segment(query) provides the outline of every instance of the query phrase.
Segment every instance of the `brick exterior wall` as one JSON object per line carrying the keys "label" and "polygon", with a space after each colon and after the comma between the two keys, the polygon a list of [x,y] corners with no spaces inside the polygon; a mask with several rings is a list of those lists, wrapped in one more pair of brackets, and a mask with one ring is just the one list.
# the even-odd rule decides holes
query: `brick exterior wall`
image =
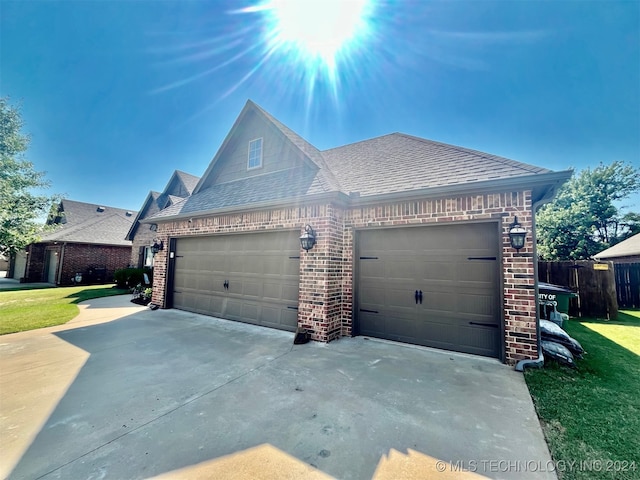
{"label": "brick exterior wall", "polygon": [[[316,231],[317,245],[308,252],[301,250],[298,325],[312,331],[312,340],[328,341],[353,334],[353,311],[355,230],[373,227],[396,226],[490,220],[500,223],[502,228],[502,292],[504,328],[504,361],[510,364],[525,358],[537,358],[536,343],[536,315],[537,307],[534,288],[531,191],[519,191],[392,203],[353,208],[327,204],[269,210],[176,221],[159,224],[156,236],[168,245],[169,239],[184,236],[205,235],[298,228],[302,234],[307,223]],[[155,256],[153,303],[166,307],[167,256],[170,249],[166,248]],[[525,247],[518,252],[511,248],[508,233],[514,214],[528,231]]]}
{"label": "brick exterior wall", "polygon": [[106,273],[104,279],[104,283],[109,283],[113,282],[115,270],[127,267],[131,254],[131,246],[116,246],[85,244],[66,244],[65,247],[62,267],[60,279],[60,285],[71,285],[76,272],[85,272],[90,268],[97,267],[106,268]]}
{"label": "brick exterior wall", "polygon": [[116,269],[124,268],[128,265],[131,255],[131,246],[115,246],[88,244],[47,244],[40,243],[30,245],[26,272],[27,282],[40,282],[47,281],[46,274],[46,267],[47,251],[53,251],[58,253],[58,271],[56,275],[59,285],[72,285],[74,276],[78,272],[84,273],[90,268],[97,267],[106,268],[104,283],[111,283]]}

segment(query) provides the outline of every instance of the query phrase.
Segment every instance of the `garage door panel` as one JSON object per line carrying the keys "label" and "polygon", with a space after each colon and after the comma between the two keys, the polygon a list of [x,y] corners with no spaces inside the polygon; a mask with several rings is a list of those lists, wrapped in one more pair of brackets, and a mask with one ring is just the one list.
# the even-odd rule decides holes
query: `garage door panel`
{"label": "garage door panel", "polygon": [[423,303],[417,307],[420,310],[426,311],[428,310],[434,313],[440,314],[440,312],[453,312],[457,311],[458,301],[457,295],[453,294],[449,291],[445,290],[446,291],[423,291]]}
{"label": "garage door panel", "polygon": [[[447,349],[499,357],[500,339],[499,251],[498,230],[496,223],[484,223],[361,231],[357,237],[359,253],[357,294],[357,329],[362,334]],[[421,290],[423,295],[422,304],[415,305],[414,290]],[[470,322],[491,325],[497,328],[472,326]],[[374,309],[378,314],[361,312]],[[365,260],[374,256],[377,260]]]}
{"label": "garage door panel", "polygon": [[279,283],[269,281],[265,281],[263,285],[263,298],[266,300],[270,300],[272,301],[284,297],[283,293],[283,285]]}
{"label": "garage door panel", "polygon": [[467,262],[460,266],[461,271],[459,277],[461,281],[474,281],[479,282],[492,283],[495,278],[496,266],[494,262]]}
{"label": "garage door panel", "polygon": [[402,258],[402,256],[396,256],[393,261],[388,261],[384,262],[385,270],[385,277],[389,279],[398,279],[415,278],[414,268],[415,270],[415,259],[409,258]]}
{"label": "garage door panel", "polygon": [[362,279],[385,278],[385,270],[382,262],[370,259],[364,259],[360,261],[360,274]]}
{"label": "garage door panel", "polygon": [[252,280],[245,280],[240,282],[240,291],[243,297],[249,300],[254,300],[262,296],[262,285],[256,281]]}
{"label": "garage door panel", "polygon": [[360,333],[363,335],[380,336],[380,332],[386,332],[385,321],[385,317],[379,314],[366,312],[361,309],[359,313],[359,317],[361,324]]}
{"label": "garage door panel", "polygon": [[464,314],[479,316],[485,316],[488,318],[495,318],[496,310],[493,296],[487,294],[483,295],[479,294],[475,295],[471,294],[463,294],[458,295],[459,303],[459,311]]}
{"label": "garage door panel", "polygon": [[282,285],[282,296],[281,298],[285,300],[285,303],[290,304],[297,307],[298,303],[298,297],[299,287],[296,281],[296,284],[291,284],[287,283]]}
{"label": "garage door panel", "polygon": [[247,319],[252,323],[257,323],[259,320],[259,308],[257,304],[247,303],[249,302],[243,302],[242,305],[241,315],[243,319]]}
{"label": "garage door panel", "polygon": [[421,279],[428,281],[444,281],[448,280],[452,281],[456,279],[456,273],[457,271],[456,266],[447,261],[426,257],[415,260],[420,262],[422,267],[421,272]]}
{"label": "garage door panel", "polygon": [[[176,308],[293,331],[297,325],[297,311],[289,307],[297,308],[299,288],[299,241],[297,232],[263,232],[265,233],[185,238],[176,239],[173,304]],[[228,282],[228,288],[223,287]]]}

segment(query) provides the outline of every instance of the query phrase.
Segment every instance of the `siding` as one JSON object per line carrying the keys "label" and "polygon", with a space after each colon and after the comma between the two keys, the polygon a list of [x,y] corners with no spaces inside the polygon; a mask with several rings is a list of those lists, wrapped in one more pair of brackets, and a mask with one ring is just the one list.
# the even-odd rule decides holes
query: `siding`
{"label": "siding", "polygon": [[[254,112],[248,112],[242,123],[242,129],[235,132],[229,142],[225,146],[207,182],[201,190],[215,184],[231,182],[242,178],[270,173],[281,170],[293,168],[304,164],[300,151],[293,148],[289,142],[275,129],[273,125],[266,122]],[[249,141],[263,137],[263,149],[262,168],[247,170],[248,152]]]}

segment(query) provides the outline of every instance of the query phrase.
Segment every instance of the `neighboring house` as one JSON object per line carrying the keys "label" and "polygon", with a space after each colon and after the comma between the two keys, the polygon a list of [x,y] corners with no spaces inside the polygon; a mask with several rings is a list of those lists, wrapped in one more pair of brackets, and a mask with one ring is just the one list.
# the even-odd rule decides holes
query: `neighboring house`
{"label": "neighboring house", "polygon": [[611,261],[616,264],[625,263],[640,263],[640,234],[636,234],[617,244],[595,255],[594,258],[599,261]]}
{"label": "neighboring house", "polygon": [[132,250],[130,262],[130,266],[135,267],[151,267],[153,264],[153,256],[151,250],[151,246],[156,236],[155,232],[151,230],[149,224],[141,224],[141,221],[174,204],[189,196],[199,181],[199,177],[194,176],[187,173],[175,170],[162,193],[151,191],[147,196],[128,232],[125,239],[132,242]]}
{"label": "neighboring house", "polygon": [[[508,363],[538,356],[536,332],[537,290],[533,219],[535,209],[553,198],[557,188],[570,178],[571,171],[555,172],[477,151],[396,133],[321,152],[252,102],[248,101],[191,196],[142,221],[152,225],[165,248],[155,255],[153,302],[164,308],[174,308],[286,330],[307,329],[315,341],[330,341],[343,336],[362,335],[499,358]],[[517,251],[510,244],[509,232],[516,217],[526,232],[525,247]],[[317,244],[307,251],[301,249],[301,234],[315,234]]]}
{"label": "neighboring house", "polygon": [[7,272],[9,269],[9,262],[8,258],[3,255],[0,255],[0,272]]}
{"label": "neighboring house", "polygon": [[14,278],[21,278],[29,282],[46,282],[58,285],[70,285],[76,282],[76,274],[82,274],[81,283],[106,283],[112,281],[115,269],[127,267],[131,256],[131,242],[124,239],[134,219],[137,212],[63,199],[58,206],[57,213],[51,216],[47,222],[54,229],[43,235],[40,241],[27,247],[24,267],[16,264]]}

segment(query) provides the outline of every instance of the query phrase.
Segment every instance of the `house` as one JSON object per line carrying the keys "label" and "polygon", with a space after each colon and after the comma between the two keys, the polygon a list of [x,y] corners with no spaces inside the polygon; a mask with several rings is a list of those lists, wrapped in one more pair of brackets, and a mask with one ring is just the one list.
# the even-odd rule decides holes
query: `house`
{"label": "house", "polygon": [[[112,281],[115,269],[127,267],[131,256],[131,242],[124,239],[134,219],[137,212],[63,199],[47,221],[52,230],[42,236],[41,240],[28,246],[24,255],[16,256],[16,265],[14,269],[14,278],[22,278],[28,282],[46,282],[58,285],[71,285],[75,283],[106,283]],[[81,273],[82,278],[76,276]]]}
{"label": "house", "polygon": [[617,244],[595,255],[594,258],[599,261],[611,261],[616,264],[627,263],[640,263],[640,234],[636,234]]}
{"label": "house", "polygon": [[153,266],[153,255],[151,249],[156,236],[155,231],[151,230],[149,224],[141,224],[142,220],[176,203],[189,196],[199,181],[199,177],[194,176],[176,169],[162,192],[150,191],[124,239],[132,242],[132,248],[130,266],[140,268]]}
{"label": "house", "polygon": [[[304,327],[313,340],[327,342],[345,336],[362,335],[498,358],[506,363],[537,357],[536,318],[537,285],[533,218],[535,209],[552,199],[558,187],[570,177],[571,171],[556,172],[469,149],[397,133],[320,151],[251,101],[247,102],[191,196],[141,221],[152,225],[164,247],[155,256],[153,302],[163,308],[174,308],[291,331]],[[509,230],[524,232],[524,245],[517,250],[511,246]],[[302,241],[311,243],[312,249],[301,249]]]}

